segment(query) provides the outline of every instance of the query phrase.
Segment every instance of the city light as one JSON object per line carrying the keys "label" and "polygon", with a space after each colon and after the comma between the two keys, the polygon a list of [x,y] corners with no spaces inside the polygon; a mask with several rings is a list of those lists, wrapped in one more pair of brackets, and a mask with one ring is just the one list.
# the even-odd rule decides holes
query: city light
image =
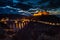
{"label": "city light", "polygon": [[[10,31],[14,31],[16,29],[20,29],[24,28],[24,26],[28,24],[30,21],[35,22],[46,24],[51,25],[55,25],[59,26],[60,24],[60,23],[49,22],[47,21],[43,21],[39,20],[41,21],[36,20],[32,19],[34,20],[30,19],[23,18],[21,19],[14,19],[14,20],[7,18],[2,18],[0,22],[4,22],[4,24],[6,24],[11,28]],[[8,31],[8,30],[9,29],[5,30]]]}

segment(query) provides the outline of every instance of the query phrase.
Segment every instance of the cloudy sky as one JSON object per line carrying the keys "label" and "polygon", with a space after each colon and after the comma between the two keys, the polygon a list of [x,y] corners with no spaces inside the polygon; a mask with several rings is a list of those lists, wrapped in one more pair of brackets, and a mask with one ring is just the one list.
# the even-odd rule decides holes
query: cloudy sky
{"label": "cloudy sky", "polygon": [[33,7],[37,6],[37,7],[50,8],[56,8],[60,7],[59,3],[60,5],[60,0],[13,0],[13,3],[17,3],[15,4],[21,3],[33,6]]}
{"label": "cloudy sky", "polygon": [[38,7],[43,9],[46,8],[59,8],[60,6],[60,0],[0,0],[0,6],[4,5],[8,5],[17,7],[17,5],[24,7],[26,6],[29,7],[29,6],[35,8],[33,7]]}
{"label": "cloudy sky", "polygon": [[[22,10],[27,10],[27,11],[32,8],[33,9],[33,8],[47,9],[48,10],[48,9],[51,10],[51,9],[54,9],[58,11],[60,11],[60,0],[0,0],[0,7],[6,7],[6,6],[9,6],[13,8],[18,8]],[[11,13],[17,13],[17,11],[15,11],[15,10],[17,10],[17,9],[14,10],[12,9],[13,11],[11,11],[11,9],[7,7],[6,9],[3,9],[3,8],[2,9],[0,8],[0,11],[3,12],[3,10],[5,10],[6,13],[9,13],[11,11]],[[8,11],[8,10],[10,10]],[[55,13],[56,14],[56,12]],[[15,11],[15,12],[14,12]],[[58,14],[59,14],[59,13]]]}

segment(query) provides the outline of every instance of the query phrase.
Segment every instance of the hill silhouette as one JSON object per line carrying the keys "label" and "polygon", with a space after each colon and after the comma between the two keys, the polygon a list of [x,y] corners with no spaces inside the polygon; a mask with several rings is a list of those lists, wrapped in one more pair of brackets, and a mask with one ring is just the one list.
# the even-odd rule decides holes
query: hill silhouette
{"label": "hill silhouette", "polygon": [[[38,22],[33,22],[33,21],[31,21],[22,29],[18,31],[18,33],[16,34],[16,36],[14,37],[14,40],[59,40],[60,38],[59,37],[60,36],[60,33],[59,30],[60,30],[60,26],[56,26],[56,25],[53,26],[53,25],[47,25],[48,24],[38,23]],[[56,20],[56,19],[59,20],[59,18],[56,17],[56,16],[41,16],[41,17],[32,17],[31,19],[33,18],[33,19],[36,19],[36,20],[43,20],[43,21],[57,22],[57,21],[53,21],[53,20]],[[44,18],[46,18],[44,19]],[[54,19],[53,18],[54,18]],[[58,21],[59,22],[59,21]],[[59,36],[58,35],[59,35]],[[58,37],[58,38],[57,38]]]}

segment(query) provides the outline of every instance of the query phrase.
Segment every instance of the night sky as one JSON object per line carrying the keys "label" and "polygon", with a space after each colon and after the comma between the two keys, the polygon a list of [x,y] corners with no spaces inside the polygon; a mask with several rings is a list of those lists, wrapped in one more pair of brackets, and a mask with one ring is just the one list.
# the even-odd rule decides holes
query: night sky
{"label": "night sky", "polygon": [[[30,9],[32,7],[33,8],[37,8],[35,7],[44,9],[48,8],[46,9],[51,8],[60,8],[60,4],[59,6],[60,2],[60,0],[0,0],[0,6],[6,6],[7,5],[17,7],[18,4],[19,6],[22,5],[24,5],[22,7],[26,5],[26,6],[30,6]],[[20,4],[21,5],[19,5],[19,4]]]}
{"label": "night sky", "polygon": [[60,7],[59,3],[60,5],[60,0],[13,0],[13,3],[19,4],[20,3],[32,6],[33,7],[46,8],[56,8]]}
{"label": "night sky", "polygon": [[[22,10],[27,11],[32,8],[33,9],[34,7],[34,9],[38,8],[40,10],[41,9],[46,10],[50,10],[54,9],[55,12],[56,10],[60,11],[60,0],[0,0],[0,13],[3,13],[2,11],[5,10],[5,12],[4,13],[9,13],[10,11],[10,15],[11,13],[15,14],[19,12],[17,11],[18,9]],[[8,9],[9,11],[7,11]],[[8,6],[8,7],[7,8],[7,6]],[[5,6],[5,9],[4,8]],[[12,8],[11,9],[11,7],[12,7]],[[14,10],[14,8],[15,8],[15,9]],[[59,14],[59,13],[58,12],[58,14]]]}

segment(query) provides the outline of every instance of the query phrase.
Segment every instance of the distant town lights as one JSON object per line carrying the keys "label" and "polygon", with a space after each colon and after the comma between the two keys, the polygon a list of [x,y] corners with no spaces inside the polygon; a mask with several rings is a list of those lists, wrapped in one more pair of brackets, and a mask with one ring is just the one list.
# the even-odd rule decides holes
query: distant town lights
{"label": "distant town lights", "polygon": [[15,19],[15,23],[18,23],[17,19],[16,21]]}

